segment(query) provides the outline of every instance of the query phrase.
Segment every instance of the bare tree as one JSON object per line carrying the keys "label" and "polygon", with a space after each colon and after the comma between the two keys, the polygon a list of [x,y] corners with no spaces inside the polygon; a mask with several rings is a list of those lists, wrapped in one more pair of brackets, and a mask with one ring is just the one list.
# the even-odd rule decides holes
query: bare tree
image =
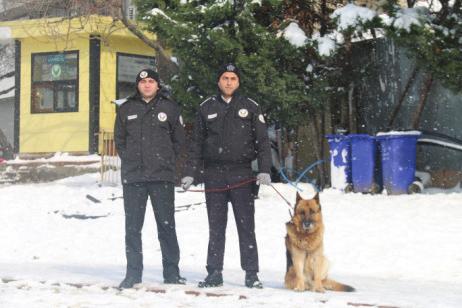
{"label": "bare tree", "polygon": [[[68,42],[73,32],[77,32],[90,25],[99,24],[105,24],[105,27],[98,27],[97,31],[103,43],[108,43],[108,40],[112,33],[122,28],[126,28],[145,43],[156,51],[157,67],[161,75],[167,77],[172,75],[176,70],[176,66],[171,60],[161,43],[146,36],[139,24],[127,18],[127,1],[123,0],[3,0],[10,9],[0,14],[0,20],[23,18],[25,14],[29,18],[35,19],[44,18],[43,28],[47,35],[57,40]],[[113,21],[108,24],[103,22],[94,22],[96,16],[111,17]],[[64,26],[68,29],[64,34],[57,29]],[[46,18],[56,17],[56,19],[48,20]],[[75,19],[78,19],[77,26],[75,25]],[[71,19],[74,21],[71,25]]]}

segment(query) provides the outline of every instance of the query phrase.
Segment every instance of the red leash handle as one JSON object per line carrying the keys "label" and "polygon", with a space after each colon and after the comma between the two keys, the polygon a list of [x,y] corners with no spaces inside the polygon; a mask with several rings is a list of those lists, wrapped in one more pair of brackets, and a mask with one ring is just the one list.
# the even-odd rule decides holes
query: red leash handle
{"label": "red leash handle", "polygon": [[223,188],[216,188],[201,190],[187,190],[190,192],[206,192],[204,193],[213,192],[221,192],[231,190],[245,185],[255,181],[258,179],[254,178],[250,178],[252,179],[248,179],[241,182],[239,182],[230,186],[228,185],[227,187]]}
{"label": "red leash handle", "polygon": [[[246,180],[245,180],[224,188],[217,188],[202,190],[189,190],[187,191],[194,192],[207,192],[205,193],[212,192],[221,192],[231,190],[247,184],[253,182],[257,180],[256,178],[251,178]],[[285,202],[289,208],[289,214],[292,219],[293,217],[292,211],[295,209],[294,208],[286,198],[271,184],[270,185],[274,190]]]}

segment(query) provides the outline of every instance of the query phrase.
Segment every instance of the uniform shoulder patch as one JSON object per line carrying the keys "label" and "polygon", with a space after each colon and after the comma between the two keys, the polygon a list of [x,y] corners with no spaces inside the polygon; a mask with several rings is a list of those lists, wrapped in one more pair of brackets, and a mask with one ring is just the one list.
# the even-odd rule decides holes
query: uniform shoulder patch
{"label": "uniform shoulder patch", "polygon": [[264,114],[260,114],[258,117],[259,121],[264,124],[265,123],[265,119],[263,115]]}

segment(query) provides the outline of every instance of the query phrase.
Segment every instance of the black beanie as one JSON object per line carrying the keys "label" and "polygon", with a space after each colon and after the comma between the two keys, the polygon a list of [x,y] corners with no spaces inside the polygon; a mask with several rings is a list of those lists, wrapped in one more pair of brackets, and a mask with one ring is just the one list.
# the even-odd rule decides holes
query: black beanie
{"label": "black beanie", "polygon": [[139,81],[146,78],[151,78],[155,80],[160,86],[160,81],[159,74],[153,70],[151,69],[143,69],[137,74],[136,81],[136,85],[138,85]]}
{"label": "black beanie", "polygon": [[219,80],[223,74],[223,73],[228,72],[232,72],[236,74],[240,81],[240,70],[232,63],[228,63],[222,66],[221,66],[218,72],[217,80]]}

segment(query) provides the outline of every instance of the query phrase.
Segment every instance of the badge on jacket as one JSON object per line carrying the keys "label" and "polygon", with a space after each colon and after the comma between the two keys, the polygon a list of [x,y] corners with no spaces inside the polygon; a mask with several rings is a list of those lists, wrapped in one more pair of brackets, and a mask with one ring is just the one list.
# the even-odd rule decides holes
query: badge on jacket
{"label": "badge on jacket", "polygon": [[164,122],[167,120],[167,116],[166,113],[162,112],[161,111],[158,115],[158,117],[159,121]]}
{"label": "badge on jacket", "polygon": [[258,118],[259,118],[260,122],[265,123],[265,120],[263,114],[260,114]]}
{"label": "badge on jacket", "polygon": [[238,113],[240,117],[244,118],[248,116],[248,110],[246,109],[240,109]]}

